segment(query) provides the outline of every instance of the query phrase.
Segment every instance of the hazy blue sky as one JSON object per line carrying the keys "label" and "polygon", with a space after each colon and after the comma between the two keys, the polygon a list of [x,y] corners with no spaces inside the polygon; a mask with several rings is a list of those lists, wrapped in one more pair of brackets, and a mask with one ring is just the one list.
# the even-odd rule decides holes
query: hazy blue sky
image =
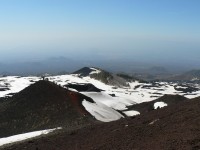
{"label": "hazy blue sky", "polygon": [[37,59],[54,56],[64,56],[68,57],[75,56],[84,56],[90,53],[90,59],[92,55],[97,57],[109,59],[130,59],[149,60],[176,59],[176,57],[183,59],[191,58],[197,61],[200,60],[200,0],[0,0],[0,62],[7,60],[22,60],[22,58],[26,60]]}

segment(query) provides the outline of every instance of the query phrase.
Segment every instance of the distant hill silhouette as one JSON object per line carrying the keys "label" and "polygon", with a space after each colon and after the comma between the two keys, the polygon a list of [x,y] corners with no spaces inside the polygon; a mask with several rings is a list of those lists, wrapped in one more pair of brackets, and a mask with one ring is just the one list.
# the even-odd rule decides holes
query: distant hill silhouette
{"label": "distant hill silhouette", "polygon": [[185,81],[191,81],[200,80],[200,70],[192,70],[187,72],[186,72],[182,74],[173,76],[174,77],[167,78],[170,80]]}
{"label": "distant hill silhouette", "polygon": [[77,71],[73,72],[73,74],[78,74],[83,77],[87,77],[86,76],[93,78],[102,82],[106,84],[117,86],[130,86],[126,83],[128,82],[138,80],[136,81],[141,81],[142,83],[142,80],[140,80],[132,76],[130,76],[126,74],[121,73],[119,74],[114,74],[99,68],[94,68],[100,71],[98,72],[100,73],[96,73],[92,74],[90,73],[94,70],[88,67],[84,67]]}

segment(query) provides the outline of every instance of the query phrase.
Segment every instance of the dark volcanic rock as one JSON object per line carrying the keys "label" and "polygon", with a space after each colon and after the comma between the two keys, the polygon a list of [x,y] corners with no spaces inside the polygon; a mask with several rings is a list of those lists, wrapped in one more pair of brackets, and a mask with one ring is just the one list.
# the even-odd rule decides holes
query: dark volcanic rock
{"label": "dark volcanic rock", "polygon": [[53,149],[56,150],[80,150],[106,150],[110,149],[115,150],[196,150],[200,149],[200,97],[192,100],[186,100],[181,103],[173,105],[154,111],[149,112],[145,114],[140,115],[134,118],[128,118],[108,123],[104,123],[96,125],[89,126],[75,131],[70,133],[66,132],[51,135],[33,140],[34,144],[27,141],[4,149],[11,150],[21,150],[25,149],[34,150],[37,148],[41,150]]}
{"label": "dark volcanic rock", "polygon": [[93,70],[92,69],[88,67],[83,67],[85,68],[81,68],[80,70],[73,72],[73,74],[80,74],[80,76],[85,76],[83,77],[88,76],[90,75],[90,74]]}
{"label": "dark volcanic rock", "polygon": [[168,106],[180,103],[186,100],[189,100],[183,96],[177,95],[165,95],[155,100],[148,102],[146,102],[138,104],[133,105],[128,107],[129,110],[133,110],[138,111],[141,113],[146,113],[150,111],[154,110],[154,104],[157,102],[163,102],[167,104]]}
{"label": "dark volcanic rock", "polygon": [[4,91],[11,90],[9,88],[0,88],[0,91]]}
{"label": "dark volcanic rock", "polygon": [[82,102],[84,99],[88,101],[93,102],[93,100],[81,94],[67,90],[55,84],[48,81],[39,81],[20,92],[16,94],[12,97],[1,103],[0,104],[0,137],[3,137],[21,133],[44,129],[57,127],[64,126],[69,128],[85,124],[92,121],[92,117],[85,109],[82,105]]}
{"label": "dark volcanic rock", "polygon": [[174,86],[174,88],[175,90],[180,91],[184,93],[190,93],[198,91],[200,89],[193,87],[189,86],[185,87],[186,88]]}
{"label": "dark volcanic rock", "polygon": [[80,92],[100,92],[104,90],[99,89],[92,84],[70,84],[70,83],[64,86],[70,88],[75,89]]}
{"label": "dark volcanic rock", "polygon": [[131,76],[124,74],[116,74],[116,75],[102,69],[98,68],[93,68],[99,70],[99,72],[97,73],[89,74],[93,71],[95,71],[91,68],[85,67],[73,73],[74,74],[78,74],[82,77],[86,77],[87,76],[100,81],[106,84],[107,84],[119,87],[129,87],[129,83],[128,85],[127,82],[136,81],[136,80],[141,82],[145,82],[142,80],[140,80],[132,76]]}
{"label": "dark volcanic rock", "polygon": [[110,84],[110,82],[113,78],[113,75],[110,73],[104,70],[98,68],[94,68],[94,69],[98,69],[100,72],[96,74],[95,73],[93,74],[89,74],[93,71],[94,71],[93,69],[86,67],[83,68],[73,73],[74,74],[80,74],[80,76],[84,77],[88,76],[95,79],[100,81],[106,84]]}

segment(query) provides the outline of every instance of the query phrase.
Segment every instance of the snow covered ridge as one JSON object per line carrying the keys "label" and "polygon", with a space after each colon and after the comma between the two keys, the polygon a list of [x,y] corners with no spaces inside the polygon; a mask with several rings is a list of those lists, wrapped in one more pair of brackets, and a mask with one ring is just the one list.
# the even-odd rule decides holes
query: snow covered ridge
{"label": "snow covered ridge", "polygon": [[91,68],[87,67],[85,67],[81,68],[81,69],[74,72],[74,73],[72,74],[77,75],[81,77],[84,77],[92,75],[94,75],[98,74],[102,72],[102,70],[94,67],[89,67]]}
{"label": "snow covered ridge", "polygon": [[12,136],[3,138],[0,138],[0,147],[4,145],[17,142],[29,139],[34,137],[38,137],[38,136],[47,134],[53,132],[53,131],[63,129],[60,127],[57,128],[44,130],[31,132],[17,135]]}

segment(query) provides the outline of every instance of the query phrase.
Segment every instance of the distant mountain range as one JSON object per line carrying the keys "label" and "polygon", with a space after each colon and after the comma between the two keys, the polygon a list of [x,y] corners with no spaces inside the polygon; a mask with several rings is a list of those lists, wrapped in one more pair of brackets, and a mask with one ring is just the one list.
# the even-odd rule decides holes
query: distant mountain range
{"label": "distant mountain range", "polygon": [[0,74],[7,75],[35,75],[47,73],[52,74],[61,74],[74,71],[76,68],[80,68],[84,63],[78,60],[75,61],[71,59],[63,57],[57,57],[53,58],[50,58],[45,60],[39,61],[25,62],[9,63],[5,63],[0,65]]}
{"label": "distant mountain range", "polygon": [[90,67],[95,66],[99,68],[102,68],[109,71],[109,72],[116,73],[121,73],[121,72],[133,75],[137,74],[139,76],[137,77],[142,76],[142,78],[148,79],[152,80],[152,79],[168,77],[169,75],[180,74],[180,73],[188,70],[188,67],[186,68],[179,66],[167,64],[163,64],[157,65],[159,63],[147,63],[131,60],[106,60],[92,59],[76,58],[66,57],[60,56],[62,57],[52,57],[47,59],[41,60],[37,60],[33,61],[33,60],[23,62],[23,60],[22,60],[18,62],[0,62],[0,75],[25,75],[23,76],[32,75],[38,75],[46,73],[54,75],[58,74],[57,75],[69,73],[73,72],[84,66],[88,66]]}
{"label": "distant mountain range", "polygon": [[189,71],[185,73],[178,75],[173,76],[167,79],[170,80],[185,81],[200,81],[200,70],[192,70],[190,71]]}

